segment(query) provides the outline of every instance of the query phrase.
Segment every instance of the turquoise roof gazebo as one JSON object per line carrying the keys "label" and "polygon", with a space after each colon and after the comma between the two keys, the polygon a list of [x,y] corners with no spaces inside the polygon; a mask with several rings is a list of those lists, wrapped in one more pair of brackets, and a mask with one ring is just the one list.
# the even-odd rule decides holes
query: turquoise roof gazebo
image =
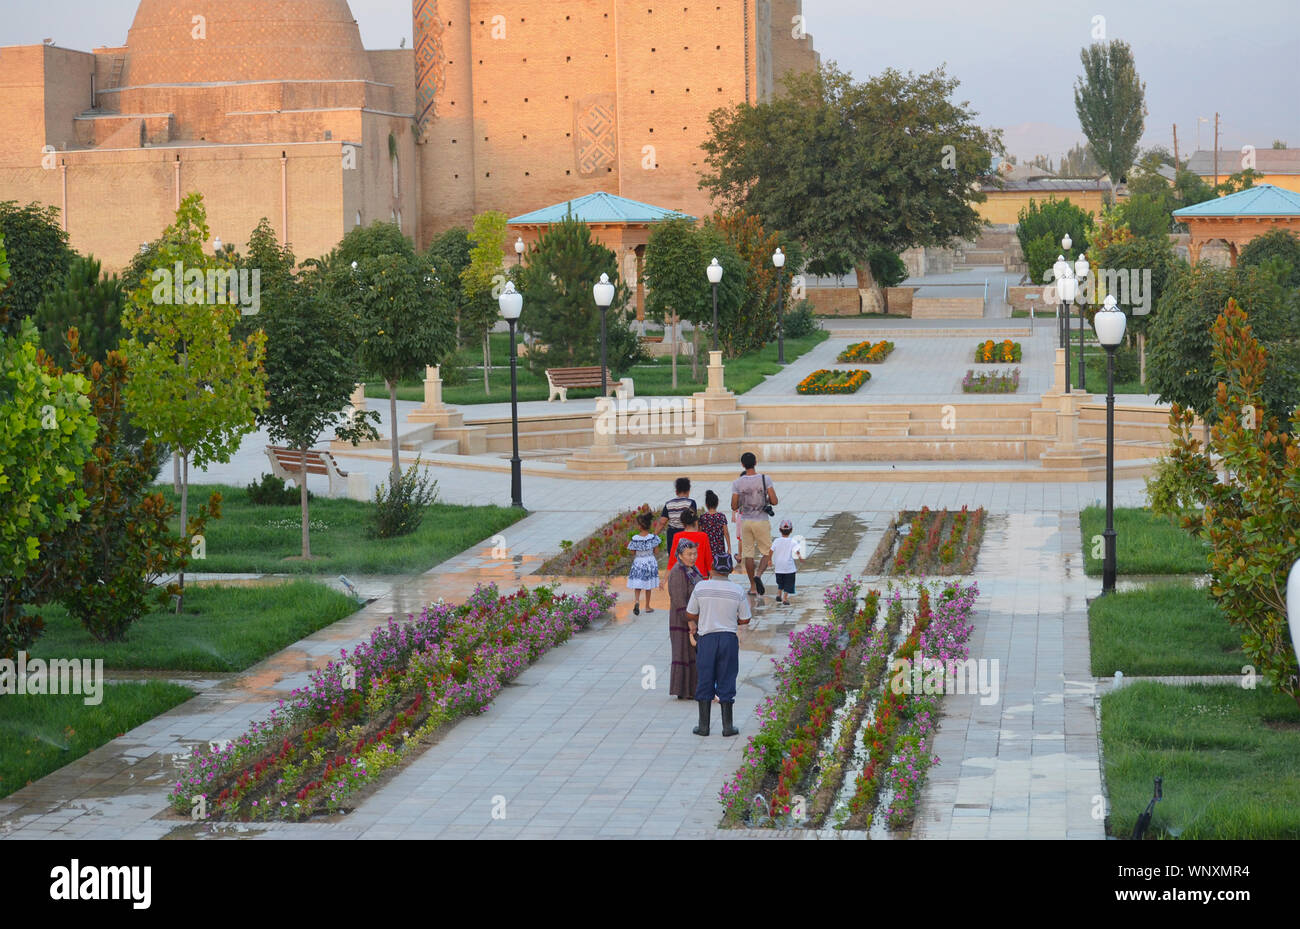
{"label": "turquoise roof gazebo", "polygon": [[655,224],[677,218],[696,219],[681,212],[633,200],[605,192],[597,192],[516,216],[508,221],[509,228],[531,249],[550,225],[561,222],[569,214],[588,225],[594,237],[618,256],[623,279],[635,283],[637,320],[644,322],[645,295],[642,272],[646,245]]}
{"label": "turquoise roof gazebo", "polygon": [[1193,266],[1198,262],[1202,246],[1213,240],[1221,240],[1228,246],[1231,265],[1236,265],[1240,248],[1258,236],[1275,228],[1282,228],[1300,234],[1300,193],[1267,184],[1260,184],[1227,196],[1209,200],[1173,211],[1172,215],[1176,220],[1187,224],[1190,233],[1189,256]]}

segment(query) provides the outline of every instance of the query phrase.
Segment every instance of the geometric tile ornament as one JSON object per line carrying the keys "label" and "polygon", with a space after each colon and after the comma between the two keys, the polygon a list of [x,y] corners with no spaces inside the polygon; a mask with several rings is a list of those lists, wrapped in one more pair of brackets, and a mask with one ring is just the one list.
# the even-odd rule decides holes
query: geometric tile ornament
{"label": "geometric tile ornament", "polygon": [[413,11],[415,46],[416,92],[416,120],[419,133],[423,137],[431,121],[436,114],[436,105],[438,98],[445,89],[446,78],[443,45],[444,26],[438,13],[437,0],[413,0]]}
{"label": "geometric tile ornament", "polygon": [[613,95],[601,95],[582,99],[575,104],[576,114],[575,123],[577,128],[575,143],[577,165],[580,175],[590,176],[614,164],[617,160],[616,143],[616,107]]}

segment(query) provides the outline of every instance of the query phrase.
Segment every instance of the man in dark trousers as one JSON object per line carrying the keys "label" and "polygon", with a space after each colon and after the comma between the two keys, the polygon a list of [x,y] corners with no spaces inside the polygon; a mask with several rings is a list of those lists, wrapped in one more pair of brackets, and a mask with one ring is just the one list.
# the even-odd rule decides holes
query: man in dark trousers
{"label": "man in dark trousers", "polygon": [[748,624],[752,616],[746,590],[727,579],[735,566],[730,553],[715,553],[710,578],[696,584],[685,610],[690,633],[697,636],[697,687],[696,694],[699,710],[699,724],[691,731],[698,736],[709,736],[712,702],[716,694],[721,706],[724,737],[736,736],[738,732],[733,723],[733,713],[739,657],[738,626]]}

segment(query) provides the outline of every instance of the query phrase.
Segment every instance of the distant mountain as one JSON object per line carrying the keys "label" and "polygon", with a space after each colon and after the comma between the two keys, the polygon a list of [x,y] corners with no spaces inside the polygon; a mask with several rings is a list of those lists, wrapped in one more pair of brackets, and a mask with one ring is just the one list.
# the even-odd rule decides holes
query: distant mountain
{"label": "distant mountain", "polygon": [[1084,135],[1077,127],[1073,129],[1043,122],[1028,122],[1003,128],[1003,141],[1008,153],[1015,156],[1020,162],[1026,162],[1039,154],[1050,156],[1054,165],[1075,145],[1086,141]]}

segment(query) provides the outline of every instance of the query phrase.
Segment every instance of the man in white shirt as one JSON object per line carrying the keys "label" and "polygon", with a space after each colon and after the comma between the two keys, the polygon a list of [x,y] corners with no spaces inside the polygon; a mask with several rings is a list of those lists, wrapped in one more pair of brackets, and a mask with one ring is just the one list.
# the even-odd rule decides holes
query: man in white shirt
{"label": "man in white shirt", "polygon": [[696,663],[698,678],[696,697],[699,708],[699,724],[692,730],[695,735],[709,736],[712,700],[716,694],[721,705],[724,737],[736,736],[739,732],[732,724],[739,654],[738,626],[748,624],[752,616],[746,591],[739,585],[727,580],[735,565],[730,553],[715,553],[710,578],[697,583],[685,608],[690,633],[698,636]]}

